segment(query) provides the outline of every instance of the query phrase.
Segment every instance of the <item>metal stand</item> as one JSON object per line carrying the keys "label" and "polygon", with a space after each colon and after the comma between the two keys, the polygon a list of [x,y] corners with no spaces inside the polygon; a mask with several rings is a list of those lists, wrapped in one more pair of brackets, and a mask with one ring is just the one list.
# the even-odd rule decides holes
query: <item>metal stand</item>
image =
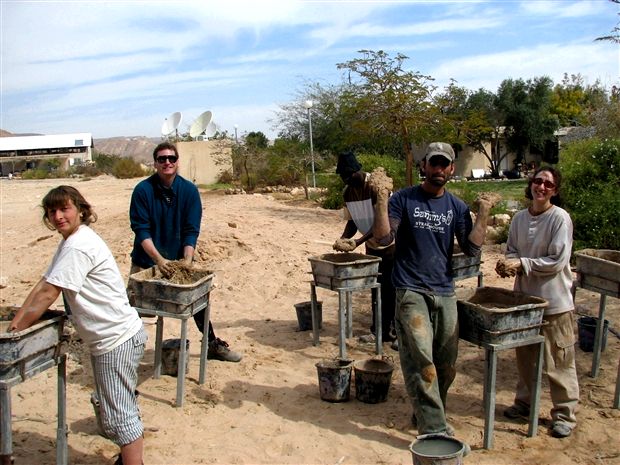
{"label": "metal stand", "polygon": [[[598,278],[581,272],[577,274],[577,278],[574,282],[571,290],[574,302],[577,288],[578,287],[598,293],[599,293],[599,309],[593,351],[592,366],[590,376],[595,379],[598,375],[601,355],[603,335],[603,329],[605,318],[606,299],[607,295],[614,297],[620,298],[620,286],[616,292],[601,286],[596,286],[601,280]],[[620,374],[615,388],[620,391]]]}
{"label": "metal stand", "polygon": [[5,465],[11,464],[12,460],[12,438],[11,415],[11,387],[21,383],[25,379],[33,376],[38,373],[57,365],[58,378],[57,387],[57,428],[56,461],[57,465],[68,465],[68,449],[67,438],[68,432],[66,424],[66,354],[63,354],[53,359],[45,362],[33,368],[19,376],[6,380],[0,381],[0,428],[1,432],[0,439],[0,464]]}
{"label": "metal stand", "polygon": [[499,351],[511,349],[518,347],[536,344],[538,347],[538,356],[535,367],[535,377],[534,390],[531,394],[530,403],[530,411],[528,437],[532,437],[537,434],[539,405],[541,384],[545,337],[541,335],[539,335],[525,339],[496,344],[481,342],[465,339],[481,348],[485,349],[485,367],[483,401],[484,405],[485,422],[483,447],[490,450],[493,446],[493,438],[495,407],[496,383],[497,357]]}
{"label": "metal stand", "polygon": [[[382,355],[382,331],[381,308],[381,284],[376,282],[375,283],[353,288],[340,288],[332,289],[329,287],[324,287],[338,292],[339,302],[338,325],[339,323],[339,357],[345,360],[347,356],[346,347],[346,337],[352,337],[352,293],[369,289],[371,290],[371,299],[374,311],[375,319],[376,347],[376,354]],[[316,285],[313,280],[311,283],[311,301],[313,332],[313,344],[318,347],[319,344],[318,309],[317,302]]]}
{"label": "metal stand", "polygon": [[176,407],[180,407],[183,405],[185,386],[185,372],[187,353],[187,322],[190,317],[204,309],[203,317],[204,315],[203,327],[205,332],[202,337],[200,361],[199,384],[204,384],[206,378],[208,343],[208,331],[210,316],[210,300],[207,292],[206,302],[192,309],[182,313],[171,313],[158,310],[154,310],[141,308],[135,308],[139,313],[150,316],[157,316],[155,350],[154,373],[153,378],[158,379],[161,375],[162,353],[162,346],[164,318],[181,319],[180,351],[178,361],[177,382]]}

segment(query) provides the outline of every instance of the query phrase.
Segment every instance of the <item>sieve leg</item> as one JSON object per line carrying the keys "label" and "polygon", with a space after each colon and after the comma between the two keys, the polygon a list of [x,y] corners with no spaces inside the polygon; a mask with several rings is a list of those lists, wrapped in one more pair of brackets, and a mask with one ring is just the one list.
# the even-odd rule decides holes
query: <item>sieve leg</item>
{"label": "sieve leg", "polygon": [[57,369],[57,406],[57,432],[56,455],[56,461],[57,465],[68,465],[68,455],[67,436],[68,434],[66,422],[66,360],[67,356],[63,354],[60,358],[60,362]]}
{"label": "sieve leg", "polygon": [[617,376],[616,385],[613,404],[613,408],[616,409],[620,409],[620,359],[619,359]]}
{"label": "sieve leg", "polygon": [[316,287],[314,282],[311,282],[311,310],[312,320],[313,342],[314,347],[319,345],[319,335],[318,314],[317,316],[318,311]]}
{"label": "sieve leg", "polygon": [[484,402],[485,421],[483,447],[490,450],[493,446],[493,436],[494,424],[495,404],[496,377],[497,361],[497,355],[496,351],[490,348],[486,348],[485,367],[485,373],[484,394],[483,392]]}
{"label": "sieve leg", "polygon": [[538,346],[538,355],[535,366],[535,380],[534,389],[531,394],[530,403],[530,410],[528,434],[529,437],[533,437],[537,435],[539,406],[541,386],[544,349],[544,340],[537,344]]}
{"label": "sieve leg", "polygon": [[347,292],[343,290],[338,290],[339,300],[339,311],[338,315],[339,331],[339,357],[342,359],[346,359],[346,319],[345,308],[347,304]]}
{"label": "sieve leg", "polygon": [[346,292],[346,310],[347,332],[346,337],[351,338],[353,334],[352,326],[353,322],[352,311],[353,313],[352,304],[353,299],[351,290],[350,292]]}
{"label": "sieve leg", "polygon": [[163,317],[158,315],[156,326],[155,354],[154,365],[154,373],[153,378],[157,379],[161,376],[162,354],[163,325]]}
{"label": "sieve leg", "polygon": [[599,310],[599,314],[596,329],[594,345],[593,352],[594,350],[593,356],[591,374],[591,378],[596,378],[598,375],[602,346],[604,322],[605,317],[606,295],[600,294]]}
{"label": "sieve leg", "polygon": [[[199,380],[199,384],[204,384],[206,379],[208,358],[207,356],[208,352],[208,330],[207,335],[203,334],[201,345],[200,363]],[[210,319],[210,298],[208,297],[207,303],[206,307],[203,312],[203,328],[208,328]]]}
{"label": "sieve leg", "polygon": [[10,387],[3,385],[0,388],[0,428],[2,432],[0,435],[0,462],[2,465],[11,463],[12,447],[11,409],[11,402]]}
{"label": "sieve leg", "polygon": [[[181,407],[183,403],[185,385],[186,367],[186,359],[188,355],[187,350],[187,319],[185,318],[181,320],[180,354],[179,352],[177,375],[177,384],[176,407]],[[208,328],[208,322],[206,327]]]}
{"label": "sieve leg", "polygon": [[375,319],[376,347],[376,354],[381,356],[382,352],[382,311],[381,294],[380,287],[371,288],[371,300],[375,307],[374,310]]}

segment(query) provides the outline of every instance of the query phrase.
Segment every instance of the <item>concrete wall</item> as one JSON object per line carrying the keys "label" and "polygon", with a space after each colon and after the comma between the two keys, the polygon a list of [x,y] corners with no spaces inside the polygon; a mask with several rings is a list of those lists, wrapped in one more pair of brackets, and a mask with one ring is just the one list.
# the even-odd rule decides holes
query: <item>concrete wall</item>
{"label": "concrete wall", "polygon": [[185,178],[197,184],[212,184],[217,182],[219,175],[224,171],[228,171],[232,172],[232,142],[224,140],[209,140],[205,141],[179,142],[176,144],[179,154],[179,174]]}

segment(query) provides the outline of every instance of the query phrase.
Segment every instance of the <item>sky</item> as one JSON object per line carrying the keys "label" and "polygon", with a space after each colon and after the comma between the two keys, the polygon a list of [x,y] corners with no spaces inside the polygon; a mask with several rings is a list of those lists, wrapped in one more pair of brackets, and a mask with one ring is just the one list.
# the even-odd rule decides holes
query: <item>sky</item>
{"label": "sky", "polygon": [[341,83],[344,75],[335,65],[360,57],[359,50],[382,50],[391,55],[406,54],[405,68],[432,77],[440,91],[453,80],[472,91],[482,88],[495,92],[504,79],[526,79],[547,75],[559,84],[565,74],[581,74],[588,85],[598,81],[607,88],[620,84],[620,45],[594,38],[609,34],[618,23],[619,6],[607,0],[449,1],[294,1],[229,0],[203,1],[34,1],[0,0],[0,128],[13,133],[57,134],[87,132],[98,138],[121,136],[160,137],[163,123],[174,112],[182,112],[179,132],[187,132],[200,113],[210,110],[218,130],[241,135],[260,130],[272,139],[279,133],[273,118],[282,104],[296,103],[299,93],[310,81],[325,85]]}

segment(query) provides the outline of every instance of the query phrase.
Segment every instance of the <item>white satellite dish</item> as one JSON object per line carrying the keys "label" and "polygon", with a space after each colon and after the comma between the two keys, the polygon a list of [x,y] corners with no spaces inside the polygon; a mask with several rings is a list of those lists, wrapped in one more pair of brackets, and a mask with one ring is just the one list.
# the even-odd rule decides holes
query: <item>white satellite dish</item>
{"label": "white satellite dish", "polygon": [[211,121],[212,117],[212,111],[204,111],[199,117],[195,119],[190,128],[190,135],[192,138],[196,138],[202,134],[207,128],[207,127]]}
{"label": "white satellite dish", "polygon": [[167,136],[171,134],[176,131],[180,124],[181,123],[182,115],[180,112],[173,112],[169,117],[165,119],[162,125],[161,132],[163,136]]}
{"label": "white satellite dish", "polygon": [[209,124],[208,124],[206,128],[205,135],[206,137],[210,138],[214,136],[217,130],[217,127],[214,121],[212,119]]}

